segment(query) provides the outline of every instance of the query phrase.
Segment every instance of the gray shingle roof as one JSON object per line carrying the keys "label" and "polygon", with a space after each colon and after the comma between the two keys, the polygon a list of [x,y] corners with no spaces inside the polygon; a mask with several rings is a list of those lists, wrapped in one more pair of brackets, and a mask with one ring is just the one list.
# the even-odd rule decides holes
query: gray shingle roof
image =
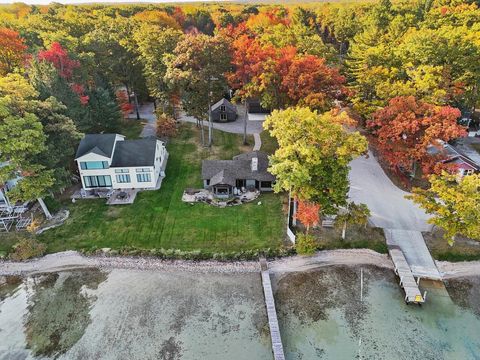
{"label": "gray shingle roof", "polygon": [[81,141],[77,150],[76,155],[76,159],[87,154],[92,152],[99,155],[107,157],[111,157],[113,148],[115,143],[116,134],[87,134]]}
{"label": "gray shingle roof", "polygon": [[[210,180],[210,185],[216,185],[212,183],[221,179],[226,182],[216,182],[217,185],[221,183],[235,186],[235,179],[253,179],[259,181],[274,181],[275,177],[267,171],[268,165],[268,155],[262,152],[257,151],[243,154],[234,157],[233,160],[204,160],[202,163],[202,179],[206,180]],[[258,157],[258,171],[252,171],[251,165],[251,161],[253,157]]]}
{"label": "gray shingle roof", "polygon": [[110,167],[130,167],[153,166],[155,161],[156,139],[141,139],[137,140],[131,140],[119,141],[116,145],[112,162]]}
{"label": "gray shingle roof", "polygon": [[234,105],[224,98],[223,98],[216,103],[212,105],[211,109],[214,111],[218,108],[223,105],[229,110],[236,113],[237,110],[235,105]]}

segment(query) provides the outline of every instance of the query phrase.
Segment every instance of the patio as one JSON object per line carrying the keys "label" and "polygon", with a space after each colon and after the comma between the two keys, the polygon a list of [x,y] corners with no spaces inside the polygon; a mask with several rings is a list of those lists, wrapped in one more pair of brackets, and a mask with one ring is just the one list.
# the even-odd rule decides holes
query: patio
{"label": "patio", "polygon": [[117,205],[132,204],[134,201],[138,192],[138,189],[124,189],[120,190],[115,190],[108,199],[107,202],[108,205]]}
{"label": "patio", "polygon": [[103,198],[107,199],[107,205],[117,205],[132,204],[134,201],[139,190],[137,189],[98,189],[88,190],[80,189],[74,193],[71,197],[73,202],[77,199],[94,199]]}
{"label": "patio", "polygon": [[240,205],[257,199],[261,192],[256,189],[252,191],[248,190],[241,192],[240,191],[234,196],[230,198],[218,198],[215,194],[208,190],[204,189],[186,189],[182,196],[182,201],[188,203],[201,202],[220,207],[223,207],[236,205]]}

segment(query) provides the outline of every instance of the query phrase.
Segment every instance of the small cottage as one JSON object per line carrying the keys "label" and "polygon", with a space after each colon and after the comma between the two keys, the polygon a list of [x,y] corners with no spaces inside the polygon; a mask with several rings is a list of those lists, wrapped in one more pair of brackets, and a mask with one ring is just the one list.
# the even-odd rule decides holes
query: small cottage
{"label": "small cottage", "polygon": [[238,195],[242,192],[249,190],[271,191],[275,178],[272,174],[268,172],[268,155],[259,151],[255,151],[235,156],[232,160],[204,160],[202,163],[202,177],[204,184],[204,188],[212,191],[215,196],[221,198],[228,198]]}
{"label": "small cottage", "polygon": [[217,122],[229,122],[237,120],[237,110],[236,106],[229,102],[227,99],[224,98],[219,101],[213,105],[212,104],[211,111],[212,121]]}

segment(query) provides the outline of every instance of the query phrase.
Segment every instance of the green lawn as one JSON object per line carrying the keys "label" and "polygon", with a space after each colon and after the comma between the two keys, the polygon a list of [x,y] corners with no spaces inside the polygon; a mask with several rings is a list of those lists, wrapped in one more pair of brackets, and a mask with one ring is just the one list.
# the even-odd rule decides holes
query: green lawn
{"label": "green lawn", "polygon": [[217,252],[279,247],[283,243],[284,233],[284,216],[282,212],[282,197],[274,194],[264,194],[259,199],[262,204],[253,203],[220,209],[206,204],[187,204],[180,201],[184,188],[201,187],[201,160],[207,158],[229,159],[240,152],[248,149],[241,147],[242,136],[215,131],[214,136],[215,146],[211,149],[204,149],[199,144],[199,135],[195,126],[186,124],[181,127],[180,135],[172,140],[167,147],[170,155],[166,171],[166,177],[159,191],[146,191],[138,194],[134,204],[121,206],[107,206],[104,200],[83,200],[67,205],[71,211],[71,216],[63,226],[50,230],[39,236],[40,240],[47,243],[49,253],[69,249],[86,249],[108,247],[116,249],[125,246],[144,248],[174,248],[184,250],[202,249],[206,251]]}

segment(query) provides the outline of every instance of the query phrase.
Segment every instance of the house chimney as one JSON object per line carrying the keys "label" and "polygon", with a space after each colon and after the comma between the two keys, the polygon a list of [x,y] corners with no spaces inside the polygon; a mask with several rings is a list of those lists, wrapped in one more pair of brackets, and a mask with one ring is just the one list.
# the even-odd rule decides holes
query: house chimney
{"label": "house chimney", "polygon": [[252,172],[254,172],[258,171],[258,157],[253,157],[251,161],[251,168]]}

